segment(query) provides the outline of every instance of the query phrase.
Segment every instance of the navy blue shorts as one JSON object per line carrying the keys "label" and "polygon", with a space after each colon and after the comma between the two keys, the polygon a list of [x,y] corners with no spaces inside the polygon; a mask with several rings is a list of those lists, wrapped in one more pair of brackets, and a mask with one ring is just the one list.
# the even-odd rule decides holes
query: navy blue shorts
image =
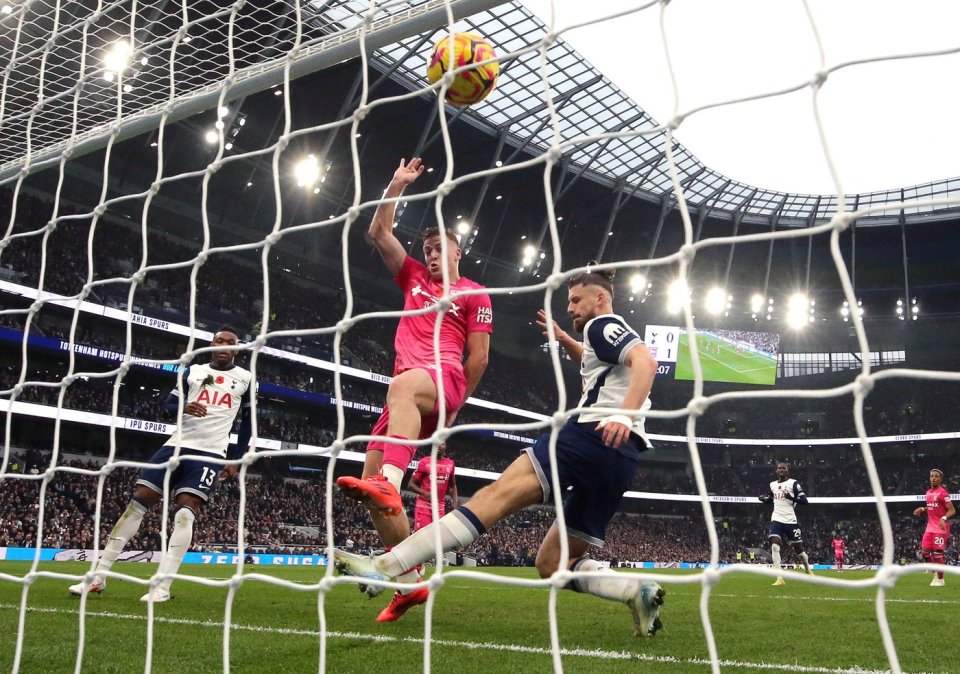
{"label": "navy blue shorts", "polygon": [[776,536],[780,537],[783,543],[802,543],[802,534],[799,524],[791,524],[774,521],[771,521],[768,538]]}
{"label": "navy blue shorts", "polygon": [[[601,432],[595,431],[596,423],[567,422],[558,433],[556,447],[560,486],[567,493],[562,505],[568,534],[597,546],[603,546],[606,526],[617,511],[623,495],[631,486],[639,460],[603,444]],[[543,503],[552,503],[552,483],[549,453],[550,433],[539,436],[533,447],[525,449],[535,468],[544,494]]]}
{"label": "navy blue shorts", "polygon": [[[170,486],[175,497],[181,493],[194,494],[206,502],[219,473],[223,466],[207,459],[214,456],[208,453],[182,448],[180,452],[180,463],[170,476]],[[136,484],[146,486],[159,494],[163,493],[164,478],[168,468],[164,466],[143,468]],[[173,456],[175,448],[171,446],[163,446],[150,458],[150,463],[161,464],[167,461]],[[185,460],[185,457],[199,457],[195,459]]]}

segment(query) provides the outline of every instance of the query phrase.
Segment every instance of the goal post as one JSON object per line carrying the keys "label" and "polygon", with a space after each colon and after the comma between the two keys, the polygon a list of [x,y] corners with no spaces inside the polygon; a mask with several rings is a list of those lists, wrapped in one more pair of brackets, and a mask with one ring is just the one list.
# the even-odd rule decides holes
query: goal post
{"label": "goal post", "polygon": [[[34,71],[43,71],[58,49],[56,36],[50,35],[45,45],[21,56],[15,49],[0,64],[5,73],[0,100],[0,131],[6,139],[0,151],[0,183],[55,165],[63,157],[75,158],[106,146],[110,139],[118,142],[155,129],[164,120],[167,125],[215,107],[218,103],[235,100],[359,56],[361,33],[366,51],[372,51],[417,34],[435,30],[455,21],[502,4],[508,0],[426,0],[422,3],[388,2],[367,13],[362,24],[326,33],[310,27],[314,4],[322,8],[326,3],[279,2],[293,18],[275,17],[294,24],[294,42],[284,55],[261,60],[255,54],[256,43],[246,44],[242,53],[251,64],[235,69],[234,45],[225,43],[220,46],[231,53],[228,78],[188,82],[184,92],[165,96],[163,86],[145,96],[125,95],[122,78],[114,78],[101,84],[105,70],[99,63],[87,64],[84,72],[71,72],[77,79],[72,84],[65,80],[50,99],[32,95]],[[144,68],[162,62],[175,76],[179,59],[177,48],[189,37],[190,26],[203,26],[203,18],[175,25],[130,49],[130,55],[138,60],[147,59]],[[24,33],[28,15],[40,5],[50,11],[37,14],[47,20],[56,20],[59,4],[36,1],[17,7],[11,14],[0,17],[0,26],[16,23],[15,34]],[[90,10],[88,14],[77,15],[72,23],[59,28],[57,36],[80,35],[86,43],[86,26],[110,12]],[[224,18],[232,34],[233,25],[242,20],[243,7],[255,4],[238,0]],[[57,126],[76,105],[77,133],[70,134],[70,124]],[[83,90],[92,86],[100,88],[99,97],[82,97]],[[31,129],[42,128],[45,134],[35,141]],[[120,11],[127,3],[118,1],[110,6]],[[158,50],[166,55],[140,56]],[[162,86],[164,79],[153,73]],[[142,27],[135,35],[148,31]]]}

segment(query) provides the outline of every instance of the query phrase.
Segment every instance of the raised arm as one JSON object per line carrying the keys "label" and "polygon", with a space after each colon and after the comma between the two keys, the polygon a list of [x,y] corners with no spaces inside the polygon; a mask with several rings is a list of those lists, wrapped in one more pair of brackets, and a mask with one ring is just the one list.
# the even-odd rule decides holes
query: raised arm
{"label": "raised arm", "polygon": [[[555,321],[553,323],[555,337],[574,363],[579,367],[582,359],[583,350],[583,346],[581,342],[561,329]],[[546,314],[544,310],[538,310],[538,314],[537,324],[543,331],[543,336],[549,339]]]}
{"label": "raised arm", "polygon": [[[396,202],[380,203],[368,228],[368,233],[391,274],[395,276],[399,273],[407,255],[406,251],[393,232],[393,225],[396,208]],[[414,157],[408,163],[402,158],[392,179],[384,193],[382,198],[396,198],[402,195],[407,186],[413,183],[425,170],[420,158]]]}

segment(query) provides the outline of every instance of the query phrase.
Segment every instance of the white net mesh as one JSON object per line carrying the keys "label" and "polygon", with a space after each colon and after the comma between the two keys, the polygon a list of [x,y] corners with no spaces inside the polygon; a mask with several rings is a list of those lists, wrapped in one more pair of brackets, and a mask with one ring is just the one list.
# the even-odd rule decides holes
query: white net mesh
{"label": "white net mesh", "polygon": [[[210,312],[209,288],[220,294],[211,304],[255,310],[260,324],[244,339],[251,371],[266,381],[291,363],[332,385],[336,432],[299,427],[275,435],[278,416],[254,413],[254,447],[239,461],[237,514],[224,541],[235,546],[234,572],[228,579],[176,573],[188,599],[193,585],[224,589],[222,667],[230,671],[232,642],[248,628],[233,619],[238,594],[251,582],[318,596],[319,671],[338,668],[329,656],[331,638],[359,638],[333,630],[328,596],[339,583],[329,566],[307,583],[248,570],[248,510],[262,488],[248,472],[269,459],[313,457],[324,474],[325,544],[332,549],[339,523],[333,482],[338,461],[363,461],[359,445],[372,437],[349,424],[348,411],[380,412],[379,403],[365,400],[360,384],[374,385],[379,396],[389,377],[352,366],[365,327],[394,322],[403,312],[376,310],[378,292],[350,246],[358,242],[356,223],[380,202],[366,199],[361,121],[389,117],[393,105],[430,94],[421,75],[424,53],[438,33],[463,29],[502,37],[499,95],[511,105],[496,105],[493,98],[466,111],[434,106],[415,153],[441,142],[445,175],[431,189],[405,196],[403,204],[432,201],[422,219],[455,227],[444,201],[456,190],[479,187],[473,220],[493,179],[532,167],[542,170],[543,224],[530,242],[541,256],[536,275],[488,290],[497,302],[519,294],[534,296],[551,318],[569,278],[585,269],[578,252],[566,249],[554,205],[585,175],[623,195],[662,194],[662,213],[677,212],[681,246],[657,257],[662,218],[649,252],[624,242],[628,255],[605,255],[607,236],[600,245],[601,269],[653,270],[672,266],[687,280],[694,257],[715,247],[827,236],[835,272],[851,305],[857,298],[839,241],[855,219],[901,212],[924,214],[959,205],[955,185],[945,181],[914,200],[900,191],[858,197],[785,195],[706,179],[713,174],[673,138],[678,125],[699,110],[677,110],[671,124],[658,124],[521,6],[491,2],[318,2],[7,3],[0,18],[3,32],[0,173],[11,210],[0,249],[4,321],[19,333],[19,366],[4,383],[6,422],[0,486],[38,485],[34,550],[25,573],[0,574],[4,586],[21,587],[20,603],[2,608],[18,615],[11,670],[22,671],[29,612],[48,610],[31,599],[31,586],[40,579],[83,580],[42,562],[46,543],[48,491],[65,475],[96,478],[92,547],[97,555],[110,520],[102,507],[115,471],[149,465],[117,454],[123,432],[145,433],[150,443],[174,431],[175,424],[150,421],[150,410],[130,408],[131,375],[143,368],[171,372],[213,350],[205,346],[225,312]],[[687,406],[648,414],[652,420],[686,418],[685,434],[653,436],[655,441],[686,442],[697,494],[627,493],[628,499],[699,502],[710,552],[708,568],[687,576],[637,575],[665,583],[700,585],[698,610],[709,660],[684,660],[692,667],[740,666],[721,658],[711,619],[712,589],[725,575],[745,571],[773,578],[779,573],[764,566],[723,566],[712,504],[747,499],[742,494],[712,494],[701,460],[697,421],[712,406],[733,402],[852,396],[853,417],[870,492],[854,502],[875,503],[883,543],[882,568],[865,580],[805,576],[815,586],[872,588],[879,631],[891,671],[902,671],[887,618],[887,592],[902,574],[930,569],[930,565],[894,566],[894,536],[885,504],[917,497],[886,498],[864,422],[864,399],[879,381],[907,377],[959,381],[950,373],[895,369],[873,372],[868,359],[855,381],[830,389],[742,391],[706,395],[692,307],[684,302],[684,325],[691,339],[694,382]],[[320,138],[328,151],[339,134],[349,133],[349,177],[340,195],[312,208],[290,200],[287,177],[292,151]],[[566,571],[541,581],[438,568],[431,578],[423,638],[423,670],[431,670],[435,644],[470,649],[477,644],[434,639],[435,601],[444,583],[462,579],[549,588],[549,648],[537,649],[559,671],[574,652],[561,644],[557,593],[574,577]],[[567,398],[560,354],[550,351],[557,393],[556,414],[475,398],[467,409],[491,416],[459,424],[455,436],[496,433],[515,439],[553,428],[579,412]],[[500,131],[500,143],[488,169],[460,175],[457,144],[449,127],[462,119],[481,132]],[[51,306],[65,309],[69,327],[57,348],[68,353],[65,372],[42,372],[30,352],[44,336],[39,319]],[[17,472],[15,433],[32,424],[53,429],[44,468],[33,474]],[[359,55],[363,64],[352,84],[321,92],[293,88],[293,79]],[[107,428],[109,447],[101,467],[69,465],[65,458],[81,425]],[[734,221],[771,219],[770,232],[700,239],[700,230],[709,211],[734,211]],[[273,87],[280,103],[269,134],[247,134],[241,101]],[[307,247],[320,267],[299,291],[283,280],[282,246]],[[239,215],[231,210],[229,190],[260,191],[250,229],[223,233]],[[79,604],[76,672],[92,665],[86,635],[92,610],[86,593]],[[157,626],[174,620],[146,604],[145,672],[154,665]],[[320,106],[315,97],[332,97],[340,111],[321,123],[294,122],[296,108]],[[814,105],[830,73],[857,64],[828,64],[801,86],[760,93],[756,99],[798,89],[809,89]],[[307,297],[338,308],[332,321],[312,322],[313,315],[286,311]],[[169,294],[170,317],[144,316],[138,306],[139,297]],[[92,412],[81,400],[98,383],[109,388],[107,408]],[[175,353],[142,338],[150,330],[187,339]],[[154,588],[164,577],[114,572],[108,576]],[[211,135],[211,151],[182,159],[203,129]],[[239,285],[214,281],[224,266],[247,275]],[[861,319],[852,317],[860,353],[872,350]],[[460,296],[446,295],[437,305],[436,338],[444,310]],[[167,516],[156,521],[162,551],[169,540]],[[88,371],[77,359],[94,356],[110,366]],[[188,254],[167,247],[190,234],[194,245]],[[462,475],[490,480],[500,471],[475,469]],[[306,338],[326,344],[325,357],[303,346]],[[667,13],[667,4],[650,2],[634,10]],[[434,447],[450,435],[442,430],[419,445]],[[386,81],[400,86],[394,95],[377,94]],[[830,164],[829,135],[821,129],[824,154]],[[104,347],[91,324],[112,335]],[[321,152],[317,178],[331,171]],[[196,123],[186,118],[204,111],[218,111]],[[757,669],[788,669],[787,665],[748,664]],[[562,535],[561,569],[570,554]],[[175,220],[192,210],[196,213],[185,226]],[[563,495],[553,474],[556,507]],[[658,656],[634,655],[632,659],[659,662]],[[403,223],[401,237],[419,229]],[[795,671],[854,671],[811,667]]]}

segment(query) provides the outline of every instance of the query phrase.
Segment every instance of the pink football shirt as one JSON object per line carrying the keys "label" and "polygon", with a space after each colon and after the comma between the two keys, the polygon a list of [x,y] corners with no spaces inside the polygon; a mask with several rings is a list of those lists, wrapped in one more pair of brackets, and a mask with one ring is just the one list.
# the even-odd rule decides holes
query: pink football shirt
{"label": "pink football shirt", "polygon": [[[443,317],[439,339],[441,363],[462,369],[462,361],[468,334],[472,332],[492,332],[493,322],[492,305],[489,297],[486,293],[457,298]],[[401,317],[399,322],[395,340],[396,357],[394,375],[416,367],[435,367],[433,340],[436,313]],[[416,310],[436,304],[442,296],[443,290],[442,282],[434,281],[423,264],[409,256],[405,260],[395,280],[404,292],[404,310]],[[479,289],[485,287],[463,276],[455,283],[451,284],[450,291]]]}
{"label": "pink football shirt", "polygon": [[946,523],[945,530],[941,525],[941,517],[945,515],[947,511],[947,507],[950,502],[949,493],[944,487],[940,486],[935,489],[929,489],[926,493],[926,511],[928,520],[925,532],[940,534],[945,532],[949,533],[949,519]]}
{"label": "pink football shirt", "polygon": [[[437,491],[439,512],[442,517],[445,513],[444,500],[447,494],[451,480],[455,472],[455,462],[447,456],[437,458]],[[429,493],[431,488],[430,456],[421,459],[418,463],[417,468],[411,479],[417,479],[422,488]],[[415,510],[430,510],[430,499],[418,495],[415,504]]]}

